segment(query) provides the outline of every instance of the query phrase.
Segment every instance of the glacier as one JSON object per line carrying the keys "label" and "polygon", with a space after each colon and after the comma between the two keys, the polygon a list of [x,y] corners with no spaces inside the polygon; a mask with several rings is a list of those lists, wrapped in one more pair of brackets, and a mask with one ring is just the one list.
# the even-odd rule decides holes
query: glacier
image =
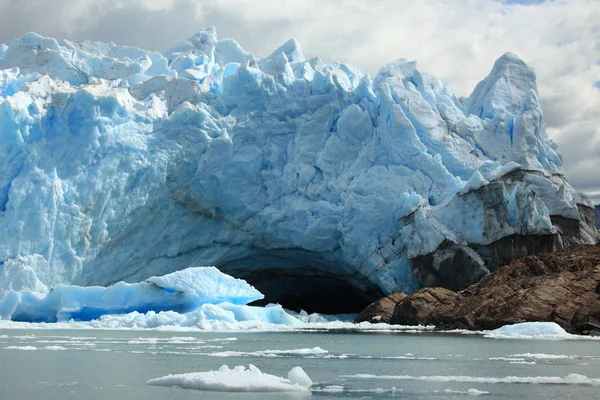
{"label": "glacier", "polygon": [[327,312],[354,312],[383,294],[438,284],[455,290],[469,285],[518,256],[598,241],[591,202],[566,182],[558,149],[547,137],[533,70],[512,53],[501,56],[468,98],[456,98],[446,84],[418,69],[415,62],[401,59],[384,66],[374,78],[346,64],[305,58],[299,43],[291,39],[266,58],[257,58],[231,39],[219,40],[212,27],[161,53],[106,42],[57,40],[29,33],[0,48],[0,298],[11,292],[48,293],[58,285],[107,286],[121,281],[136,282],[199,265],[213,265],[225,273],[248,281],[266,296],[263,302],[278,302],[292,309]]}

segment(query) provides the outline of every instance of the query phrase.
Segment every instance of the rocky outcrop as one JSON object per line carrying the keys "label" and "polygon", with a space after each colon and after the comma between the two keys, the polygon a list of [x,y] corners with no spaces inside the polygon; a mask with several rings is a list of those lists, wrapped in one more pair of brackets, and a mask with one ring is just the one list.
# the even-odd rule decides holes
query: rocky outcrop
{"label": "rocky outcrop", "polygon": [[444,288],[436,287],[438,288],[425,288],[401,301],[397,304],[390,320],[390,324],[413,325],[431,325],[431,322],[424,323],[424,321],[438,321],[437,315],[439,309],[444,308],[452,309],[459,300],[460,296],[458,293]]}
{"label": "rocky outcrop", "polygon": [[[434,250],[426,254],[420,254],[410,259],[413,274],[422,287],[441,287],[456,291],[464,289],[478,282],[489,273],[522,257],[559,251],[574,245],[593,244],[600,242],[600,234],[595,225],[594,208],[588,204],[588,200],[581,197],[581,203],[577,203],[565,216],[558,213],[565,206],[548,201],[550,214],[547,223],[534,223],[539,232],[535,233],[522,228],[514,229],[511,225],[514,220],[523,219],[534,220],[532,207],[524,206],[524,210],[517,212],[511,198],[507,198],[506,193],[515,193],[522,189],[530,197],[528,201],[533,205],[538,196],[551,197],[547,188],[535,184],[544,176],[537,172],[519,169],[503,176],[488,184],[462,194],[453,200],[452,207],[458,209],[462,208],[461,201],[480,206],[474,211],[470,210],[459,216],[441,216],[440,219],[448,218],[465,219],[466,225],[469,218],[482,220],[482,236],[477,238],[461,237],[461,241],[446,239]],[[562,177],[553,176],[555,183],[561,182]]]}
{"label": "rocky outcrop", "polygon": [[364,322],[381,323],[389,323],[393,314],[396,304],[397,304],[408,296],[403,293],[393,293],[378,300],[372,303],[361,311],[354,321],[356,323]]}
{"label": "rocky outcrop", "polygon": [[600,205],[596,205],[595,208],[594,212],[595,216],[595,227],[598,229],[600,229]]}
{"label": "rocky outcrop", "polygon": [[575,246],[564,251],[536,256],[527,256],[499,269],[468,289],[458,292],[442,288],[426,288],[399,301],[394,310],[390,323],[406,325],[434,325],[442,329],[463,329],[482,330],[495,329],[507,324],[534,321],[547,321],[556,322],[569,332],[581,334],[600,333],[600,246]]}

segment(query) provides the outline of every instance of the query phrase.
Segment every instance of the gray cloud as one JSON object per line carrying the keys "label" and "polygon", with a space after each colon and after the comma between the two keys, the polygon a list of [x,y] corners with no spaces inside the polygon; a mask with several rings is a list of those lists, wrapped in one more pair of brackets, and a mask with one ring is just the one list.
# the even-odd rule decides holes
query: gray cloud
{"label": "gray cloud", "polygon": [[600,90],[593,85],[600,79],[600,10],[598,0],[509,1],[471,0],[452,2],[445,0],[383,0],[368,2],[357,0],[284,0],[272,1],[250,0],[23,0],[0,0],[0,42],[7,42],[29,31],[59,38],[111,41],[156,50],[164,50],[204,27],[215,26],[221,37],[233,37],[245,48],[259,56],[265,56],[292,36],[300,41],[307,56],[314,56],[346,62],[374,75],[383,64],[401,57],[418,60],[420,69],[447,81],[458,95],[466,95],[489,71],[495,59],[508,50],[516,53],[536,69],[541,98],[550,137],[556,141],[564,158],[566,175],[573,185],[600,200]]}

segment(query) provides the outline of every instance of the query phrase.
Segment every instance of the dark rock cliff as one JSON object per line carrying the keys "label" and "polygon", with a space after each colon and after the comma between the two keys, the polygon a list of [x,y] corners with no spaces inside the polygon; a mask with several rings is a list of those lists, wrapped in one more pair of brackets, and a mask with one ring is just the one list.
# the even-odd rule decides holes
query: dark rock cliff
{"label": "dark rock cliff", "polygon": [[462,291],[457,292],[442,288],[426,288],[397,302],[390,323],[394,324],[411,325],[421,324],[434,325],[443,329],[463,329],[482,330],[495,329],[507,324],[534,321],[547,321],[556,322],[569,332],[581,334],[600,334],[600,246],[575,246],[564,251],[534,256],[527,256],[499,269],[476,284]]}

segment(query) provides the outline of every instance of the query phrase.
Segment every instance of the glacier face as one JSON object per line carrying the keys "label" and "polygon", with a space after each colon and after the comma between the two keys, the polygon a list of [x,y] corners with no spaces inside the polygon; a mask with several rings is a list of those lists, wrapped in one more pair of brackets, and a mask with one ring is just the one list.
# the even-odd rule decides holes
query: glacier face
{"label": "glacier face", "polygon": [[[272,301],[295,303],[318,292],[341,292],[350,288],[365,301],[392,291],[411,292],[428,283],[459,287],[480,278],[502,258],[573,243],[593,243],[599,238],[581,213],[592,209],[588,200],[565,181],[557,147],[547,139],[533,71],[513,54],[503,55],[467,99],[457,99],[443,82],[418,70],[415,63],[400,59],[384,67],[374,79],[345,64],[305,58],[298,43],[291,39],[267,58],[258,59],[230,39],[218,41],[214,29],[204,30],[163,54],[109,43],[58,41],[30,33],[0,48],[0,299],[7,290],[31,290],[44,293],[56,284],[106,285],[123,280],[132,282],[198,265],[211,265],[253,284]],[[455,282],[456,275],[466,276],[466,282]]]}

